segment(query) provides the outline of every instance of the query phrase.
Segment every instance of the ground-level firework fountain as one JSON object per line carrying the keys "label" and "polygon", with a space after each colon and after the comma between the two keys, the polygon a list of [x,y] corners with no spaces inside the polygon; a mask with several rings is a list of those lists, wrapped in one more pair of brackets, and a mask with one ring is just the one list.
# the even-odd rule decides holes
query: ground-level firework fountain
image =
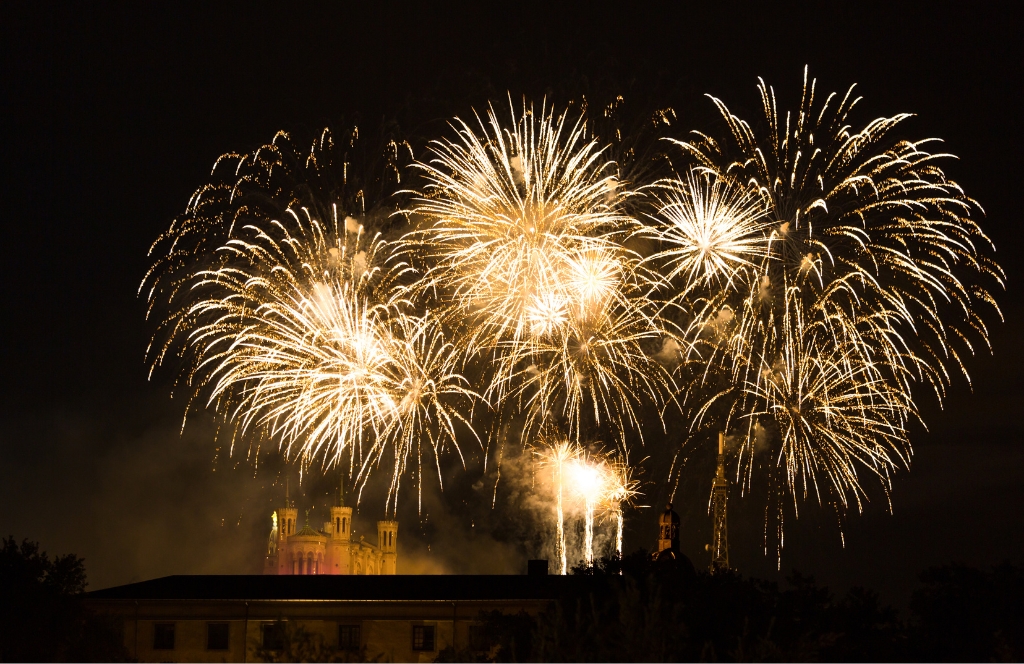
{"label": "ground-level firework fountain", "polygon": [[558,574],[567,574],[567,558],[564,528],[565,524],[563,500],[564,496],[565,475],[568,464],[574,461],[580,452],[579,446],[565,439],[560,439],[550,443],[547,448],[538,453],[541,464],[550,468],[555,497],[555,513],[556,531],[555,554],[558,565]]}
{"label": "ground-level firework fountain", "polygon": [[583,562],[588,566],[594,564],[596,518],[602,513],[613,522],[615,554],[622,555],[622,538],[624,522],[623,508],[637,493],[631,469],[626,461],[620,457],[589,452],[583,447],[566,439],[557,439],[538,453],[540,465],[549,469],[555,505],[555,552],[559,574],[566,574],[568,558],[565,535],[566,501],[568,497],[570,511],[580,513],[584,524],[584,537],[581,554]]}
{"label": "ground-level firework fountain", "polygon": [[603,498],[606,490],[605,471],[603,464],[583,456],[570,464],[568,473],[573,491],[583,502],[585,525],[585,537],[583,551],[585,564],[589,566],[593,565],[594,559],[593,547],[594,529],[594,514],[598,501]]}

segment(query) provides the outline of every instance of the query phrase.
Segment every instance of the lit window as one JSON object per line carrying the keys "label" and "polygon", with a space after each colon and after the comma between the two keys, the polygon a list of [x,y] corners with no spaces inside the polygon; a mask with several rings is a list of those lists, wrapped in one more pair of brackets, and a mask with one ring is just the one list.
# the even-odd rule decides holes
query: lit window
{"label": "lit window", "polygon": [[175,647],[175,623],[156,623],[154,626],[154,633],[153,648],[156,650],[173,650]]}
{"label": "lit window", "polygon": [[361,630],[359,625],[338,625],[338,649],[349,651],[359,650],[361,646],[360,640]]}
{"label": "lit window", "polygon": [[207,650],[229,650],[229,623],[224,622],[214,623],[207,623]]}
{"label": "lit window", "polygon": [[412,650],[416,651],[433,651],[435,648],[435,626],[413,626]]}

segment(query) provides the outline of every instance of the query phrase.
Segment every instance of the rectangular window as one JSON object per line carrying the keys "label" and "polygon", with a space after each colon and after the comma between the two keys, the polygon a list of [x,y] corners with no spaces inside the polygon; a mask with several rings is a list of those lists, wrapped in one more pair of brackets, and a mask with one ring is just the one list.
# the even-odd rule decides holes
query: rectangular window
{"label": "rectangular window", "polygon": [[229,623],[223,622],[214,623],[212,622],[207,624],[208,633],[207,636],[207,650],[229,650]]}
{"label": "rectangular window", "polygon": [[412,649],[415,651],[433,651],[435,648],[435,626],[414,625],[413,630]]}
{"label": "rectangular window", "polygon": [[175,623],[156,623],[154,626],[154,631],[153,648],[156,650],[173,650],[175,647]]}
{"label": "rectangular window", "polygon": [[338,624],[338,648],[341,650],[352,651],[359,650],[361,646],[361,630],[359,625],[346,625]]}
{"label": "rectangular window", "polygon": [[280,651],[284,649],[284,644],[282,626],[274,623],[271,623],[262,625],[262,649],[269,651]]}

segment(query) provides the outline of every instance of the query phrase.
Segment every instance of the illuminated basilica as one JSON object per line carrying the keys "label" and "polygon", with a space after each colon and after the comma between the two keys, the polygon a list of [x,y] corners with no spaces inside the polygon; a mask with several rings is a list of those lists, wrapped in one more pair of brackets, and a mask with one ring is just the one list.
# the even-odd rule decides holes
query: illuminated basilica
{"label": "illuminated basilica", "polygon": [[324,523],[322,531],[312,528],[307,519],[304,527],[296,532],[298,512],[286,489],[285,506],[278,509],[272,515],[273,524],[264,565],[264,575],[395,575],[397,570],[397,521],[384,520],[377,522],[377,545],[366,541],[362,535],[356,542],[352,538],[352,508],[345,506],[340,492],[337,505],[330,508],[330,521]]}

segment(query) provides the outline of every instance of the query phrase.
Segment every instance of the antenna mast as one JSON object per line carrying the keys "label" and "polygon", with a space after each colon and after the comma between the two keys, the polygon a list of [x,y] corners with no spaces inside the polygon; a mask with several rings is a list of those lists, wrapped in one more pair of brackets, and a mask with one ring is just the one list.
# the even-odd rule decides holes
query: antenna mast
{"label": "antenna mast", "polygon": [[728,481],[725,476],[724,457],[724,448],[725,432],[719,432],[717,464],[716,474],[713,484],[712,500],[713,528],[713,537],[711,547],[711,555],[710,572],[715,573],[728,570],[729,566],[727,525],[727,499]]}

